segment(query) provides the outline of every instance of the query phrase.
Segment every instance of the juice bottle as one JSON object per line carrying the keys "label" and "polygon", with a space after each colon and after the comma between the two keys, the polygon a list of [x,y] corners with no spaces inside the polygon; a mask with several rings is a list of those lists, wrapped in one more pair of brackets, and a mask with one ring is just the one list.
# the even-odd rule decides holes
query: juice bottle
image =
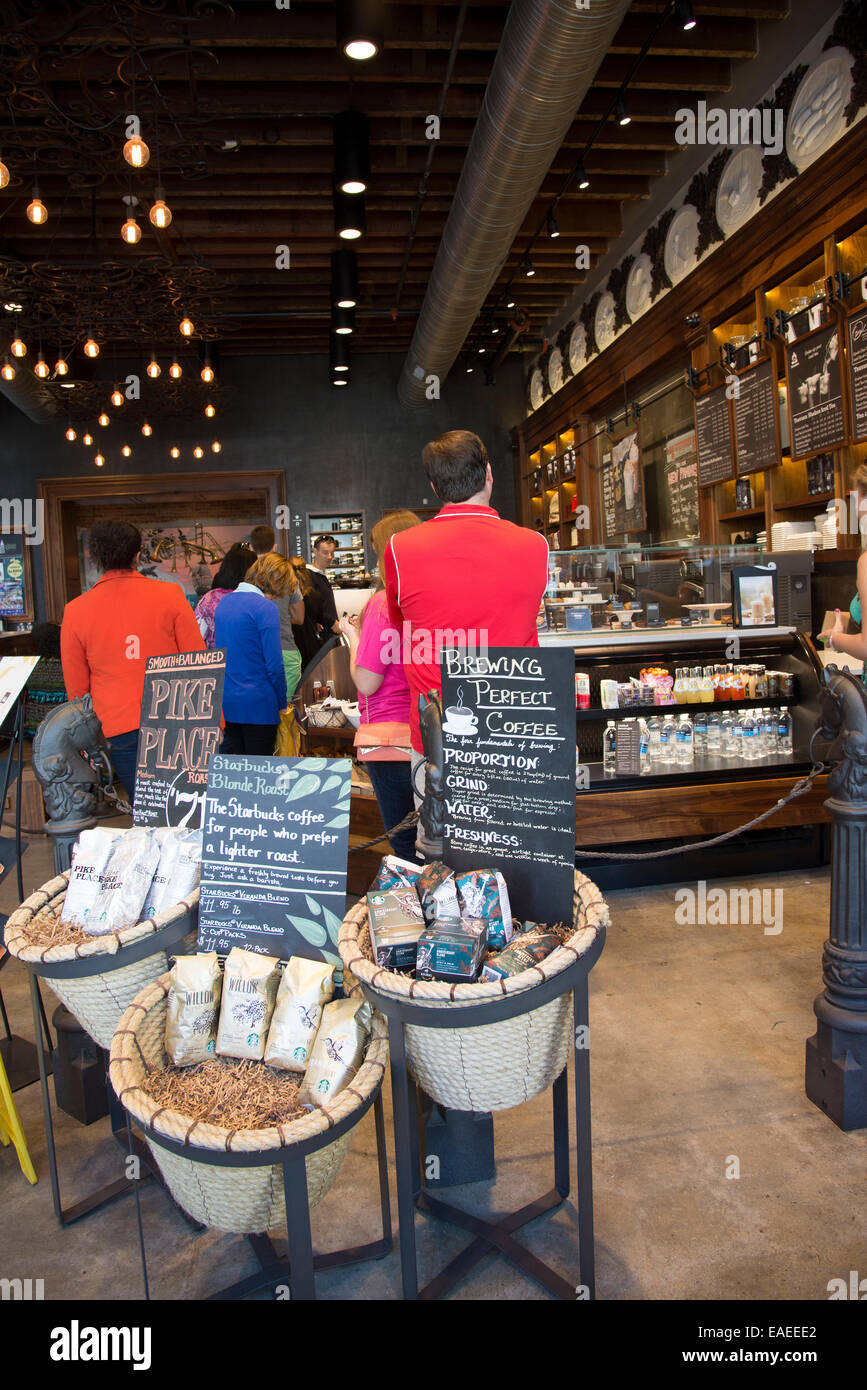
{"label": "juice bottle", "polygon": [[740,671],[735,671],[732,678],[731,687],[731,699],[734,701],[742,701],[745,697],[744,680]]}

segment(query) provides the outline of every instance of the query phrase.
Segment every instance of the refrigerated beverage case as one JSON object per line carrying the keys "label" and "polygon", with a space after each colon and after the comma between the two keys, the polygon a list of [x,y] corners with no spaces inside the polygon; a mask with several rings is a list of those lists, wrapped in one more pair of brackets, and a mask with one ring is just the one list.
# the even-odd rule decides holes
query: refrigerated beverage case
{"label": "refrigerated beverage case", "polygon": [[603,771],[605,776],[613,776],[616,768],[616,728],[614,720],[609,720],[603,733]]}
{"label": "refrigerated beverage case", "polygon": [[783,707],[777,711],[777,752],[786,755],[793,753],[793,741],[792,718],[791,714],[787,708]]}
{"label": "refrigerated beverage case", "polygon": [[693,727],[689,715],[683,714],[680,718],[677,726],[675,744],[676,763],[680,766],[691,766],[694,759]]}

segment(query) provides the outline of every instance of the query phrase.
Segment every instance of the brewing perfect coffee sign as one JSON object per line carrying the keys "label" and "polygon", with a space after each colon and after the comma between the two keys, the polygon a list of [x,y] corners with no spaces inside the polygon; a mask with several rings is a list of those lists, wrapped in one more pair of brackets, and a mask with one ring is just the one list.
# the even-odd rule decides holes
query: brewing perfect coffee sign
{"label": "brewing perfect coffee sign", "polygon": [[226,953],[233,945],[286,960],[293,956],[329,961],[339,967],[337,938],[345,907],[351,764],[347,759],[262,757],[218,754],[211,760],[203,841],[198,943],[199,950]]}
{"label": "brewing perfect coffee sign", "polygon": [[444,777],[446,801],[444,861],[455,869],[493,867],[503,872],[515,917],[549,923],[572,922],[575,848],[575,723],[574,656],[572,649],[498,648],[481,655],[445,650],[442,657]]}
{"label": "brewing perfect coffee sign", "polygon": [[148,658],[146,665],[137,756],[134,822],[137,826],[183,826],[196,829],[202,825],[209,761],[219,746],[222,697],[225,674],[225,650],[178,653]]}

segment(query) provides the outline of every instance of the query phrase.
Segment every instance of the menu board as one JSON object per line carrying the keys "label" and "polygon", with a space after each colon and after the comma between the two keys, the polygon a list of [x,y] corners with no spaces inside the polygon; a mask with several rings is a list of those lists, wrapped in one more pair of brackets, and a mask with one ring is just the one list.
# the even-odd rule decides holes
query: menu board
{"label": "menu board", "polygon": [[454,869],[494,867],[504,874],[514,917],[552,924],[572,921],[574,880],[576,743],[575,726],[574,652],[570,649],[492,648],[483,656],[450,649],[442,654],[443,738],[446,805],[443,860]]}
{"label": "menu board", "polygon": [[737,476],[741,477],[781,465],[776,372],[770,359],[740,373],[737,378],[738,389],[733,402],[734,441]]}
{"label": "menu board", "polygon": [[602,464],[602,484],[605,533],[606,539],[611,539],[616,535],[615,526],[614,476],[612,460],[610,452],[603,455]]}
{"label": "menu board", "polygon": [[664,487],[663,504],[667,513],[666,533],[670,539],[697,536],[699,529],[698,473],[696,451],[696,433],[693,429],[678,434],[665,442],[665,458],[663,474]]}
{"label": "menu board", "polygon": [[200,892],[198,950],[227,953],[233,945],[286,960],[295,955],[340,965],[337,940],[345,906],[351,767],[349,759],[261,757],[215,754],[208,779]]}
{"label": "menu board", "polygon": [[220,724],[225,667],[225,650],[165,654],[148,658],[146,663],[137,754],[136,781],[133,818],[135,825],[159,827],[172,825],[198,829],[202,824],[209,762],[218,749],[221,735]]}
{"label": "menu board", "polygon": [[867,440],[867,309],[861,308],[848,316],[848,361],[852,434],[852,439],[859,442]]}
{"label": "menu board", "polygon": [[797,459],[838,446],[846,441],[846,428],[838,327],[833,323],[785,346],[792,458]]}
{"label": "menu board", "polygon": [[729,402],[724,384],[696,397],[694,402],[698,464],[698,481],[700,486],[709,486],[732,478],[733,474]]}
{"label": "menu board", "polygon": [[629,432],[611,441],[614,490],[614,531],[619,535],[646,529],[646,516],[643,471],[640,450],[638,429]]}

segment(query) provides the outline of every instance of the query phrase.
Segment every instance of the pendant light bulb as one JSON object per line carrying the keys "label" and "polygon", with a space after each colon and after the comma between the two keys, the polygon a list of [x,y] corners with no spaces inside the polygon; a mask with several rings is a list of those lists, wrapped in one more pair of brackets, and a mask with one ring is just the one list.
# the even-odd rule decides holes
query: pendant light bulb
{"label": "pendant light bulb", "polygon": [[76,439],[76,432],[71,426],[66,430],[65,434],[66,440],[73,443]]}
{"label": "pendant light bulb", "polygon": [[155,357],[153,356],[146,369],[147,374],[150,378],[155,379],[159,377],[161,373],[161,369]]}
{"label": "pendant light bulb", "polygon": [[381,51],[384,43],[384,20],[382,0],[337,0],[337,29],[338,45],[347,57],[358,62],[369,61]]}
{"label": "pendant light bulb", "polygon": [[92,446],[93,442],[93,437],[89,433],[85,433],[82,441],[85,446],[88,447]]}
{"label": "pendant light bulb", "polygon": [[181,378],[183,373],[181,365],[176,361],[174,361],[169,368],[169,374],[175,381]]}
{"label": "pendant light bulb", "polygon": [[10,172],[7,166],[0,159],[0,189],[7,187],[10,181]]}
{"label": "pendant light bulb", "polygon": [[170,454],[173,459],[177,459],[180,455],[180,451],[177,446],[173,446],[170,450]]}
{"label": "pendant light bulb", "polygon": [[124,403],[124,397],[117,387],[110,396],[111,403],[116,407],[121,407]]}
{"label": "pendant light bulb", "polygon": [[156,199],[149,212],[149,219],[153,226],[159,229],[166,229],[172,222],[172,212],[164,200],[163,189],[158,187]]}
{"label": "pendant light bulb", "polygon": [[149,148],[141,136],[133,136],[123,145],[123,156],[127,163],[135,168],[143,168],[148,164],[150,157]]}
{"label": "pendant light bulb", "polygon": [[203,457],[204,451],[198,444],[194,449],[193,453],[196,459],[200,459]]}
{"label": "pendant light bulb", "polygon": [[57,376],[68,376],[69,368],[68,364],[63,357],[59,357],[55,364],[54,371]]}
{"label": "pendant light bulb", "polygon": [[98,422],[101,427],[107,427],[110,422],[110,417],[103,411],[98,418]]}
{"label": "pendant light bulb", "polygon": [[216,439],[212,444],[211,448],[213,453],[220,453],[222,448],[221,443]]}
{"label": "pendant light bulb", "polygon": [[201,379],[204,383],[209,384],[215,380],[215,374],[213,369],[209,364],[205,364],[202,368],[200,373]]}
{"label": "pendant light bulb", "polygon": [[138,243],[141,237],[141,229],[137,221],[134,217],[130,216],[123,224],[121,230],[121,234],[124,241],[128,244],[134,244]]}
{"label": "pendant light bulb", "polygon": [[4,380],[9,381],[14,380],[15,374],[15,368],[7,359],[0,370],[0,374]]}
{"label": "pendant light bulb", "polygon": [[148,437],[152,435],[152,428],[149,423],[145,422],[142,426],[141,432],[143,436]]}
{"label": "pendant light bulb", "polygon": [[216,413],[215,407],[210,402],[205,407],[205,416],[209,418],[213,418]]}
{"label": "pendant light bulb", "polygon": [[127,444],[123,444],[121,452],[124,457],[130,457],[132,452],[131,447]]}
{"label": "pendant light bulb", "polygon": [[103,467],[105,462],[104,456],[99,453],[94,457],[94,462],[97,467]]}
{"label": "pendant light bulb", "polygon": [[100,348],[96,341],[90,336],[84,345],[84,353],[90,358],[96,358],[99,354]]}
{"label": "pendant light bulb", "polygon": [[179,324],[179,330],[182,335],[186,337],[189,337],[195,332],[193,322],[188,317],[184,317]]}
{"label": "pendant light bulb", "polygon": [[34,188],[34,195],[26,210],[26,214],[29,220],[35,225],[42,225],[48,220],[48,212],[38,193],[38,189]]}
{"label": "pendant light bulb", "polygon": [[35,375],[41,379],[47,378],[50,374],[50,369],[40,353],[34,368]]}
{"label": "pendant light bulb", "polygon": [[26,355],[27,351],[26,345],[21,338],[16,337],[12,342],[10,346],[10,349],[13,355],[19,358],[23,358]]}

